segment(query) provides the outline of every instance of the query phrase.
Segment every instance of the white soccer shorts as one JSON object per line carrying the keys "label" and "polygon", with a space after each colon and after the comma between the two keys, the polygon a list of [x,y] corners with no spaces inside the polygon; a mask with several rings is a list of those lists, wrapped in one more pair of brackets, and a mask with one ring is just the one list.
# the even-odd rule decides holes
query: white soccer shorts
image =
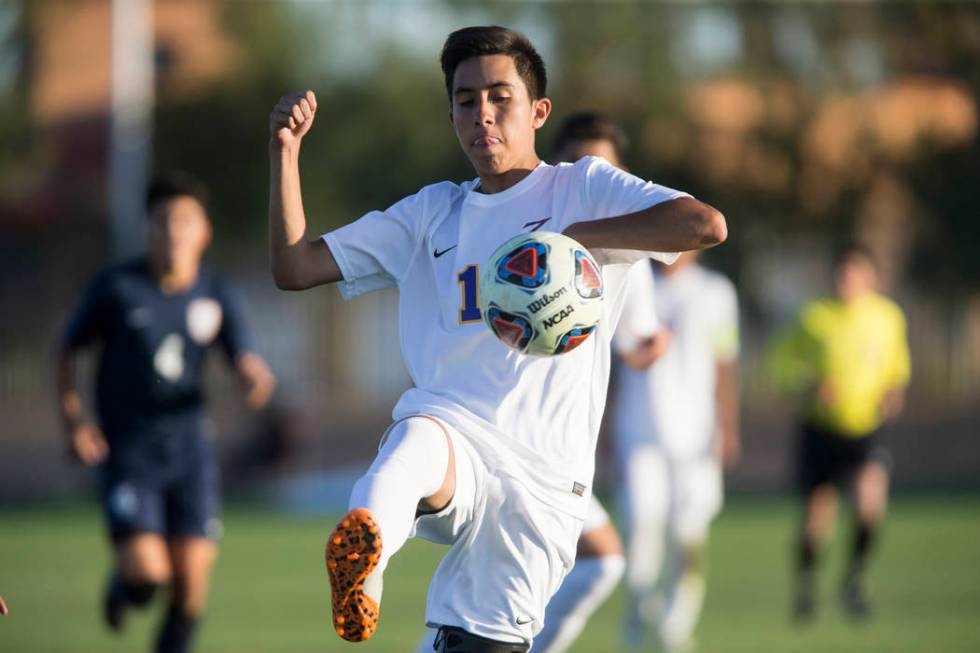
{"label": "white soccer shorts", "polygon": [[620,465],[620,494],[621,504],[628,528],[633,524],[657,524],[664,534],[681,543],[698,542],[705,540],[711,522],[721,510],[723,499],[721,468],[713,457],[705,456],[687,460],[671,460],[662,449],[653,443],[638,443],[619,453]]}
{"label": "white soccer shorts", "polygon": [[577,541],[582,529],[582,520],[550,506],[531,495],[520,481],[503,471],[489,468],[459,431],[439,419],[449,435],[454,447],[456,474],[456,491],[450,504],[438,513],[420,516],[416,521],[414,534],[430,541],[451,546],[431,580],[427,597],[426,620],[430,628],[441,625],[456,626],[476,635],[507,642],[530,642],[542,627],[547,604],[574,563]]}

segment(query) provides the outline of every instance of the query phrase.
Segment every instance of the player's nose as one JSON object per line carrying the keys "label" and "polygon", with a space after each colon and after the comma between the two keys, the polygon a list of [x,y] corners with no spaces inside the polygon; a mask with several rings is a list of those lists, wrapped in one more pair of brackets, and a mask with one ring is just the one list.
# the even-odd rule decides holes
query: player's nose
{"label": "player's nose", "polygon": [[481,98],[476,103],[474,115],[474,121],[476,126],[484,126],[494,124],[494,119],[492,109],[492,103],[485,98]]}

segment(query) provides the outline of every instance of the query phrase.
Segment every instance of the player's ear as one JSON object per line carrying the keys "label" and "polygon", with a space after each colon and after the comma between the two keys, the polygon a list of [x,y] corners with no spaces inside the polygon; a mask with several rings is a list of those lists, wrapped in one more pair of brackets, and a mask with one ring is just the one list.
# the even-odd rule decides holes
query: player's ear
{"label": "player's ear", "polygon": [[450,107],[450,108],[447,115],[448,115],[449,124],[454,126],[454,120],[452,107]]}
{"label": "player's ear", "polygon": [[550,99],[546,98],[541,98],[532,102],[532,110],[533,114],[532,121],[532,125],[534,129],[539,129],[545,124],[551,112],[552,106]]}

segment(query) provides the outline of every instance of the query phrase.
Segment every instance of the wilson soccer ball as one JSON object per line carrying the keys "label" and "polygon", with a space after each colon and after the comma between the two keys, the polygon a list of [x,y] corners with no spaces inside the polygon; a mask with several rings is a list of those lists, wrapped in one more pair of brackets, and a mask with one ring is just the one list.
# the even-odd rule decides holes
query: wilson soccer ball
{"label": "wilson soccer ball", "polygon": [[599,266],[585,248],[569,237],[554,232],[533,232],[518,236],[508,241],[495,251],[482,273],[480,301],[483,317],[490,330],[507,346],[523,353],[540,356],[547,356],[565,353],[574,349],[586,340],[596,328],[602,313],[603,284]]}

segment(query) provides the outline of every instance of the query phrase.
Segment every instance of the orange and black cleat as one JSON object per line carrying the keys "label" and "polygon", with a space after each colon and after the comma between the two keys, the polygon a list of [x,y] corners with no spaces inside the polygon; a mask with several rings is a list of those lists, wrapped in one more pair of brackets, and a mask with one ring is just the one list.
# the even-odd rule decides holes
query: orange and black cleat
{"label": "orange and black cleat", "polygon": [[[342,518],[327,541],[325,553],[326,565],[332,592],[333,624],[338,635],[346,640],[354,642],[367,640],[375,633],[379,617],[380,577],[373,583],[369,577],[376,568],[380,559],[382,543],[380,529],[369,511],[365,509],[354,509]],[[366,584],[378,587],[375,592],[365,591]]]}

